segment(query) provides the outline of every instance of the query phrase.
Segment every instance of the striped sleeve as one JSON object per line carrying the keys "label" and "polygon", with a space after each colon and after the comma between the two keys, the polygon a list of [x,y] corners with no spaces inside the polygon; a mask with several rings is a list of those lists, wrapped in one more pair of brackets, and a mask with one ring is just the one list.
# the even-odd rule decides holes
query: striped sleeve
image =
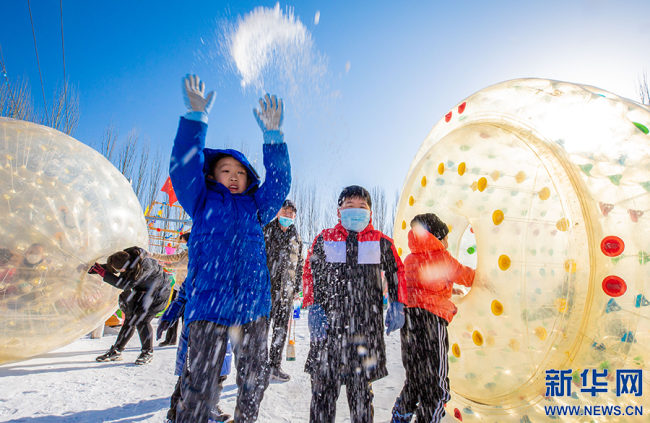
{"label": "striped sleeve", "polygon": [[314,303],[314,289],[313,270],[313,266],[312,261],[317,259],[313,254],[314,249],[319,240],[323,237],[320,233],[314,240],[312,245],[309,249],[304,265],[303,270],[303,307],[308,307]]}

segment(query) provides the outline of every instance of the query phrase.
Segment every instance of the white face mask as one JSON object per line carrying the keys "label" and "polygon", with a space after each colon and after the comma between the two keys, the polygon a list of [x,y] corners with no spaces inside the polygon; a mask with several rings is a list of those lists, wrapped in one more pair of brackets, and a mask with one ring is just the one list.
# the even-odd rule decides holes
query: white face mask
{"label": "white face mask", "polygon": [[40,254],[26,254],[26,256],[25,257],[27,262],[31,264],[36,264],[42,260],[42,258]]}

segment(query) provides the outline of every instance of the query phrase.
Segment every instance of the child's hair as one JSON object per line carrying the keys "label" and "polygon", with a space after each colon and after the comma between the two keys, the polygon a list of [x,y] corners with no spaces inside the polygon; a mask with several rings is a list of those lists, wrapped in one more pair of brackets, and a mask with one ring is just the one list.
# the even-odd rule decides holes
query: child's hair
{"label": "child's hair", "polygon": [[190,232],[187,232],[180,235],[180,239],[186,241],[184,242],[189,242],[190,234]]}
{"label": "child's hair", "polygon": [[127,252],[123,251],[119,251],[109,256],[107,260],[107,264],[108,270],[112,273],[117,273],[121,269],[125,268],[129,264],[131,257]]}
{"label": "child's hair", "polygon": [[370,208],[372,207],[371,197],[369,192],[365,188],[355,185],[344,188],[340,195],[338,199],[338,207],[342,206],[346,199],[355,198],[359,198],[365,200]]}
{"label": "child's hair", "polygon": [[289,199],[286,199],[283,204],[282,207],[283,208],[291,208],[295,214],[296,212],[297,214],[297,209],[293,201]]}
{"label": "child's hair", "polygon": [[[209,165],[210,172],[210,176],[214,174],[215,168],[220,160],[224,158],[231,157],[239,162],[235,157],[229,154],[223,153],[219,153],[216,157],[212,159]],[[247,177],[248,175],[248,169],[246,169]]]}
{"label": "child's hair", "polygon": [[447,225],[438,217],[432,213],[426,213],[417,215],[413,218],[410,224],[412,228],[416,225],[420,225],[426,230],[433,235],[439,240],[443,240],[449,233],[449,229]]}

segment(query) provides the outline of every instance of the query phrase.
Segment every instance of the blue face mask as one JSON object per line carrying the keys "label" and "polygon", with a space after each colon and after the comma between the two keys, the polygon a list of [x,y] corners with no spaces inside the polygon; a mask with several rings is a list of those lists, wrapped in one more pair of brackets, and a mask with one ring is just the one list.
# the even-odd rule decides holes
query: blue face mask
{"label": "blue face mask", "polygon": [[288,218],[283,216],[279,216],[278,218],[279,222],[283,227],[287,228],[291,226],[294,222],[294,219]]}
{"label": "blue face mask", "polygon": [[370,211],[365,209],[359,208],[340,209],[341,219],[341,223],[344,228],[349,231],[360,232],[368,226],[370,219]]}
{"label": "blue face mask", "polygon": [[177,248],[178,252],[187,251],[188,248],[186,243],[181,243]]}

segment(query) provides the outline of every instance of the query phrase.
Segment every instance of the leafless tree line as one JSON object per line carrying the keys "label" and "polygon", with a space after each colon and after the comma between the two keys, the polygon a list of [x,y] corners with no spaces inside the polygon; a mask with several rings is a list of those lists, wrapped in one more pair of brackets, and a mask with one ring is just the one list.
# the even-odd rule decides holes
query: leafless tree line
{"label": "leafless tree line", "polygon": [[640,99],[641,103],[648,105],[650,105],[650,86],[648,80],[647,71],[644,70],[641,76],[639,76],[637,83],[637,93]]}
{"label": "leafless tree line", "polygon": [[26,78],[18,78],[14,80],[8,78],[0,82],[0,116],[32,122],[51,127],[69,135],[73,135],[78,125],[80,113],[79,104],[79,93],[76,87],[65,80],[61,86],[55,87],[52,102],[45,109],[35,108],[29,82]]}
{"label": "leafless tree line", "polygon": [[151,151],[151,141],[146,135],[142,136],[137,129],[131,129],[121,141],[119,137],[119,131],[115,123],[110,123],[105,129],[100,142],[96,149],[103,155],[131,182],[134,192],[144,209],[152,203],[158,194],[164,169],[163,156],[161,150]]}

